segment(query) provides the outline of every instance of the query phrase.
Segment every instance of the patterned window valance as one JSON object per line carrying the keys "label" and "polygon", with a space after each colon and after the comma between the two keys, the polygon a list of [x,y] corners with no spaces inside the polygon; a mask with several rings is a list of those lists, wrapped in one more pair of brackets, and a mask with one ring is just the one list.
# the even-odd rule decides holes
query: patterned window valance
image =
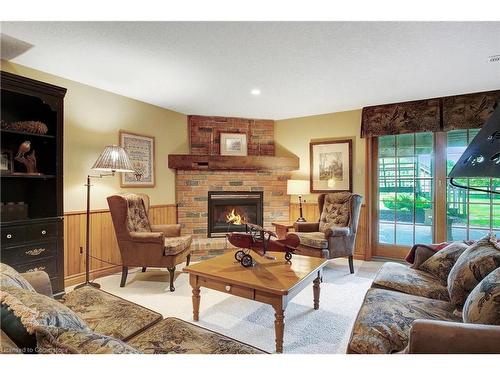
{"label": "patterned window valance", "polygon": [[422,132],[430,132],[445,131],[453,129],[480,128],[492,113],[495,103],[500,101],[500,90],[494,91],[447,97],[367,107],[363,108],[361,132],[361,137],[376,137],[384,135],[389,135]]}

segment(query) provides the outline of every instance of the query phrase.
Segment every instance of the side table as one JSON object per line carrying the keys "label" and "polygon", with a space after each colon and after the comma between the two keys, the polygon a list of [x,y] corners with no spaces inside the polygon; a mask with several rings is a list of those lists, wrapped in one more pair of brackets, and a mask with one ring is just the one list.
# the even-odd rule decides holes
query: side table
{"label": "side table", "polygon": [[272,224],[275,228],[275,231],[279,239],[282,239],[286,237],[287,233],[291,231],[294,227],[294,222],[272,222]]}

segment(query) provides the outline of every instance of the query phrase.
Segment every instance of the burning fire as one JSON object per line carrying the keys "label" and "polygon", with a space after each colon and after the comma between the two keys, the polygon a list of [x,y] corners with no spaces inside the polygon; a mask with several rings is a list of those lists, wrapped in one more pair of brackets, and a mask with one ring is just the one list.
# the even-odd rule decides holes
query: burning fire
{"label": "burning fire", "polygon": [[231,213],[226,215],[226,222],[229,223],[237,225],[241,225],[244,224],[244,217],[243,217],[238,214],[236,214],[234,209],[232,209]]}

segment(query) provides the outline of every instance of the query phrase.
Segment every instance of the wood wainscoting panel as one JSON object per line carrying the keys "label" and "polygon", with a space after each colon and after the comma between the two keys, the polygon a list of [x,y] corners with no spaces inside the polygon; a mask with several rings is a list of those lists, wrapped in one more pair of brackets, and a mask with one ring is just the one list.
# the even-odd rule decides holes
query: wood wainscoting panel
{"label": "wood wainscoting panel", "polygon": [[[117,243],[111,216],[109,210],[96,210],[91,212],[90,220],[91,232],[91,239],[90,244],[91,256],[99,259],[91,259],[91,279],[108,275],[117,272],[121,270],[121,258]],[[64,266],[65,286],[75,285],[85,281],[85,255],[86,215],[84,211],[64,213]],[[151,220],[153,224],[173,224],[177,223],[177,208],[175,204],[161,205],[151,206],[149,214]]]}
{"label": "wood wainscoting panel", "polygon": [[[358,259],[367,260],[369,253],[366,251],[368,242],[367,233],[368,224],[367,219],[367,210],[364,203],[361,208],[359,223],[357,233],[354,258]],[[303,217],[309,222],[314,222],[318,221],[320,216],[318,204],[316,203],[303,203]],[[299,203],[290,203],[290,220],[294,220],[299,217]]]}

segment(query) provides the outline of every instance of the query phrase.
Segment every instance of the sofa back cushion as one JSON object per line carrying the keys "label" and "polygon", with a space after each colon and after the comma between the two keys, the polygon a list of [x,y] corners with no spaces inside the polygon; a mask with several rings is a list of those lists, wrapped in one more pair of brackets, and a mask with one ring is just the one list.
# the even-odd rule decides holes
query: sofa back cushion
{"label": "sofa back cushion", "polygon": [[334,193],[326,194],[322,211],[320,218],[319,229],[321,232],[326,233],[330,227],[334,226],[343,227],[347,226],[349,223],[351,211],[351,201],[352,193],[348,192],[340,192]]}
{"label": "sofa back cushion", "polygon": [[136,194],[126,194],[124,196],[127,202],[127,224],[129,232],[151,232],[151,229],[146,209],[142,197]]}
{"label": "sofa back cushion", "polygon": [[78,330],[90,330],[86,323],[68,308],[54,299],[38,293],[16,287],[5,287],[0,291],[1,311],[1,328],[17,346],[27,352],[34,351],[36,344],[35,329],[39,326],[50,326],[72,328]]}
{"label": "sofa back cushion", "polygon": [[492,271],[500,266],[500,244],[497,243],[495,235],[491,232],[490,234],[468,247],[459,257],[449,273],[447,282],[450,301],[455,307],[460,308],[463,306],[469,294],[477,285],[482,279]]}
{"label": "sofa back cushion", "polygon": [[463,313],[463,321],[466,323],[472,323],[485,324],[500,325],[500,267],[491,272],[472,290],[464,304]]}
{"label": "sofa back cushion", "polygon": [[427,272],[439,278],[446,282],[449,274],[452,268],[461,254],[466,250],[468,246],[462,241],[458,241],[450,244],[446,246],[442,249],[438,251],[424,262],[418,267],[419,270]]}
{"label": "sofa back cushion", "polygon": [[21,275],[15,270],[11,267],[3,263],[0,263],[0,286],[2,289],[6,287],[16,287],[34,292],[35,290],[29,282]]}

